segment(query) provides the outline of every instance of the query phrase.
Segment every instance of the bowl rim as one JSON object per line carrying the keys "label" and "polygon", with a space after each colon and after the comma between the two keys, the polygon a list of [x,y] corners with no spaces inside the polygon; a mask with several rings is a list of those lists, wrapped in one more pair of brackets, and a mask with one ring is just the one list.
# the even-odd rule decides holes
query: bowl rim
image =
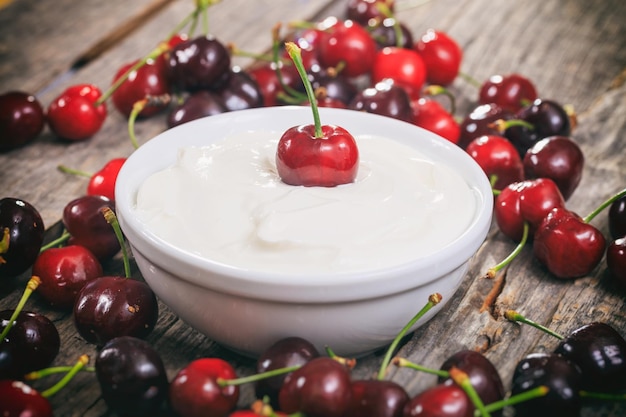
{"label": "bowl rim", "polygon": [[[188,252],[172,245],[155,235],[132,215],[138,186],[147,176],[174,163],[178,147],[209,143],[245,130],[242,126],[252,123],[266,125],[273,115],[279,116],[276,131],[283,131],[292,126],[312,122],[311,108],[299,106],[281,106],[241,110],[198,119],[167,130],[144,143],[129,156],[118,174],[115,192],[116,211],[120,225],[133,251],[139,251],[146,258],[172,275],[203,287],[248,297],[297,302],[349,301],[382,296],[424,285],[456,269],[469,260],[483,243],[491,224],[493,204],[491,185],[479,165],[462,149],[448,140],[415,125],[385,116],[345,109],[320,108],[320,116],[323,124],[339,124],[355,135],[364,134],[383,135],[392,128],[403,135],[395,140],[411,145],[417,139],[429,147],[419,147],[421,152],[451,166],[463,168],[463,175],[476,197],[476,212],[469,227],[456,239],[434,254],[398,265],[365,272],[343,272],[331,273],[332,281],[315,279],[319,275],[305,272],[297,274],[258,272],[216,262]],[[220,132],[205,143],[197,132]]]}

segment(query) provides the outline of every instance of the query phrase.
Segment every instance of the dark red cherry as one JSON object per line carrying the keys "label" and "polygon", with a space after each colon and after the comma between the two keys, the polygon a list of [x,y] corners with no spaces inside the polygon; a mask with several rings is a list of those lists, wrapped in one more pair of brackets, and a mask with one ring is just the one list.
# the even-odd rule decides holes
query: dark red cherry
{"label": "dark red cherry", "polygon": [[353,21],[349,20],[339,21],[334,25],[328,29],[327,35],[322,37],[319,42],[319,55],[320,63],[325,67],[335,67],[342,65],[342,74],[348,77],[355,77],[367,74],[371,71],[373,65],[376,58],[377,49],[375,41],[364,27]]}
{"label": "dark red cherry", "polygon": [[118,276],[105,276],[87,283],[78,294],[73,311],[74,323],[78,332],[86,341],[100,346],[112,339],[119,336],[132,336],[144,339],[153,329],[158,318],[158,306],[156,296],[145,282]]}
{"label": "dark red cherry", "polygon": [[228,82],[217,94],[221,97],[223,103],[226,111],[233,111],[252,108],[262,107],[264,105],[262,92],[257,82],[245,71],[235,67],[231,72]]}
{"label": "dark red cherry", "polygon": [[104,196],[92,195],[86,195],[75,199],[69,202],[64,208],[62,220],[65,227],[71,236],[69,243],[83,246],[90,250],[98,259],[102,261],[110,259],[120,251],[120,245],[113,228],[106,220],[101,209],[108,208],[114,210],[114,203]]}
{"label": "dark red cherry", "polygon": [[103,398],[109,409],[120,415],[137,416],[146,416],[155,415],[167,397],[168,389],[168,381],[166,371],[160,355],[148,342],[137,338],[126,336],[122,336],[112,339],[106,343],[98,353],[95,362],[95,370]]}
{"label": "dark red cherry", "polygon": [[539,97],[538,96],[535,86],[529,79],[521,75],[515,73],[506,75],[494,75],[484,82],[480,89],[479,96],[479,103],[484,104],[493,103],[508,111],[515,112],[528,105]]}
{"label": "dark red cherry", "polygon": [[460,125],[460,138],[458,143],[461,148],[465,149],[470,142],[477,137],[485,135],[501,135],[500,131],[491,124],[499,120],[507,120],[513,118],[513,113],[495,104],[484,104],[476,107],[464,118]]}
{"label": "dark red cherry", "polygon": [[405,406],[403,412],[403,417],[473,417],[475,408],[473,404],[463,389],[456,384],[438,384],[421,392],[409,400]]}
{"label": "dark red cherry", "polygon": [[[278,341],[265,350],[259,357],[257,361],[256,368],[257,373],[288,367],[303,365],[314,358],[319,357],[319,351],[308,341],[299,337],[288,337]],[[261,399],[267,397],[274,408],[278,408],[278,395],[287,374],[262,379],[256,382],[255,387],[256,396]]]}
{"label": "dark red cherry", "polygon": [[404,408],[409,401],[409,397],[405,389],[400,385],[392,381],[386,380],[357,380],[352,382],[352,402],[348,414],[351,417],[367,417],[371,416],[384,417],[402,417]]}
{"label": "dark red cherry", "polygon": [[[49,366],[56,357],[60,348],[60,336],[53,322],[45,316],[35,312],[21,311],[4,340],[0,342],[0,378],[20,378],[27,373],[36,370]],[[7,326],[14,310],[2,310],[0,314],[0,332]]]}
{"label": "dark red cherry", "polygon": [[281,411],[288,413],[302,412],[310,417],[343,417],[351,405],[351,381],[350,374],[346,366],[329,357],[319,357],[313,359],[286,377],[279,394],[279,402]]}
{"label": "dark red cherry", "polygon": [[[123,115],[127,117],[131,114],[134,105],[139,101],[145,99],[150,96],[161,96],[170,93],[171,90],[166,65],[163,59],[152,60],[150,59],[143,64],[140,68],[129,73],[127,79],[112,93],[111,100],[118,111]],[[139,114],[140,117],[148,117],[157,113],[162,110],[165,106],[146,106]],[[128,72],[139,61],[134,61],[121,67],[115,75],[112,82],[114,83]]]}
{"label": "dark red cherry", "polygon": [[518,363],[514,371],[511,391],[513,395],[541,386],[546,386],[549,390],[546,395],[519,403],[514,406],[516,412],[515,415],[520,417],[555,416],[578,416],[581,408],[581,402],[579,393],[582,387],[583,376],[580,370],[573,362],[562,356],[555,354],[535,353],[527,356]]}
{"label": "dark red cherry", "polygon": [[426,69],[427,74],[426,79],[428,83],[445,86],[450,84],[455,80],[458,75],[462,61],[463,53],[461,48],[458,43],[445,32],[432,29],[429,29],[421,36],[414,47],[423,59]]}
{"label": "dark red cherry", "polygon": [[211,36],[200,36],[182,42],[173,47],[169,53],[168,65],[172,80],[178,88],[190,91],[201,89],[217,89],[223,87],[230,76],[230,54],[228,50],[219,40]]}
{"label": "dark red cherry", "polygon": [[38,256],[43,241],[45,229],[41,216],[35,207],[23,200],[10,197],[0,198],[0,278],[5,278],[18,276],[32,266]]}
{"label": "dark red cherry", "polygon": [[626,196],[619,198],[612,202],[609,208],[608,217],[608,225],[610,234],[613,239],[617,239],[626,236]]}
{"label": "dark red cherry", "polygon": [[370,32],[379,49],[386,47],[399,47],[409,49],[413,47],[413,36],[409,28],[401,22],[394,18],[389,17],[376,22],[376,25],[370,27]]}
{"label": "dark red cherry", "polygon": [[327,71],[323,70],[316,66],[313,70],[309,71],[309,79],[314,90],[322,96],[337,100],[343,103],[347,106],[352,100],[358,92],[357,88],[344,76],[334,71]]}
{"label": "dark red cherry", "polygon": [[358,92],[348,107],[353,110],[362,111],[390,117],[411,123],[413,120],[413,111],[408,93],[401,87],[393,83],[392,80],[386,80],[378,83],[374,86]]}
{"label": "dark red cherry", "polygon": [[496,180],[492,187],[496,190],[501,190],[510,184],[524,180],[524,170],[522,160],[512,143],[504,137],[497,135],[484,135],[476,138],[469,143],[466,148],[466,152],[476,161],[490,179],[495,176]]}
{"label": "dark red cherry", "polygon": [[276,64],[273,62],[266,62],[253,67],[248,71],[251,76],[257,83],[262,93],[264,106],[269,107],[284,104],[284,101],[280,98],[280,94],[285,94],[285,90],[278,76],[276,67],[280,68],[281,78],[283,83],[291,88],[298,90],[302,88],[302,82],[298,73],[294,65]]}
{"label": "dark red cherry", "polygon": [[202,90],[193,93],[186,98],[183,103],[173,108],[170,112],[167,119],[167,127],[171,128],[200,118],[214,115],[224,113],[228,111],[223,100],[217,93]]}
{"label": "dark red cherry", "polygon": [[524,175],[526,179],[541,178],[550,178],[556,183],[565,200],[569,199],[581,181],[584,164],[584,156],[582,151],[578,144],[570,138],[565,136],[550,136],[539,141],[527,150],[523,159]]}
{"label": "dark red cherry", "polygon": [[617,282],[620,285],[624,288],[626,288],[626,235],[609,243],[606,253],[606,260],[608,269],[611,275]]}
{"label": "dark red cherry", "polygon": [[595,322],[583,326],[573,331],[562,340],[553,352],[568,359],[579,367],[582,373],[581,388],[596,392],[609,391],[613,392],[624,390],[626,386],[626,341],[622,335],[606,323]]}
{"label": "dark red cherry", "polygon": [[372,20],[380,20],[388,17],[383,12],[385,9],[393,14],[395,7],[395,0],[349,0],[346,7],[346,17],[366,27]]}
{"label": "dark red cherry", "polygon": [[0,153],[17,148],[33,141],[42,132],[45,125],[45,113],[43,108],[40,103],[34,95],[20,91],[11,91],[0,94]]}
{"label": "dark red cherry", "polygon": [[53,410],[51,405],[48,400],[39,393],[39,392],[23,382],[9,379],[0,380],[0,398],[3,398],[0,402],[0,415],[4,417],[53,417]]}

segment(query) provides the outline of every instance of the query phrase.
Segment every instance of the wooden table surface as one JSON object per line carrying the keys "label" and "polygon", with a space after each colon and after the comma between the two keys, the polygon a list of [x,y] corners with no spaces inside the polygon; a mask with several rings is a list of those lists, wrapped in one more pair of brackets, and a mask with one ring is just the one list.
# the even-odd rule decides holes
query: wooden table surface
{"label": "wooden table surface", "polygon": [[[569,208],[584,215],[626,184],[625,144],[626,127],[626,2],[619,0],[527,0],[523,2],[478,0],[398,0],[398,18],[417,35],[432,27],[446,31],[464,48],[462,71],[481,81],[493,74],[521,73],[533,80],[541,96],[575,107],[579,123],[573,136],[583,149],[586,160],[582,183],[567,204]],[[423,365],[438,367],[449,355],[463,348],[480,350],[495,364],[508,388],[516,362],[528,353],[554,349],[556,340],[534,329],[509,322],[501,316],[506,309],[514,309],[563,334],[592,321],[608,322],[626,336],[625,290],[614,285],[603,261],[590,275],[571,281],[556,281],[533,257],[527,246],[505,274],[494,280],[483,279],[484,272],[511,251],[514,245],[494,227],[473,261],[459,291],[440,314],[406,340],[398,354]],[[106,90],[118,67],[149,52],[195,6],[191,0],[81,1],[61,0],[53,3],[33,0],[0,1],[0,92],[18,89],[35,93],[45,106],[68,85],[89,81]],[[47,129],[32,145],[0,155],[0,195],[19,197],[36,206],[48,228],[57,223],[67,202],[85,193],[86,179],[58,172],[59,164],[94,173],[110,158],[129,155],[133,149],[127,133],[126,120],[109,105],[110,113],[102,130],[89,140],[70,144],[59,140]],[[346,0],[225,0],[210,9],[210,29],[219,39],[251,52],[266,52],[271,42],[270,28],[278,22],[321,19],[332,15],[344,17]],[[194,358],[217,355],[231,361],[241,375],[252,373],[253,361],[229,352],[189,327],[163,306],[155,331],[147,338],[163,356],[170,377]],[[82,372],[70,386],[51,398],[56,416],[93,416],[110,415],[100,395],[94,374]],[[51,309],[35,295],[28,303],[28,309],[43,312],[56,323],[62,338],[61,351],[54,364],[72,364],[82,352],[93,356],[96,349],[77,336],[69,313]],[[432,376],[403,369],[392,369],[387,377],[402,384],[412,396],[434,383]],[[460,78],[450,87],[458,102],[457,116],[462,116],[477,102],[477,89]],[[0,290],[0,310],[14,307],[29,276],[28,272]],[[584,416],[626,416],[626,403],[585,404]],[[165,115],[138,122],[136,132],[142,143],[165,129]],[[364,378],[376,370],[382,357],[374,354],[359,360],[353,374]],[[244,387],[240,405],[245,408],[252,400],[252,388]],[[606,214],[592,221],[602,231],[608,234]],[[249,58],[234,58],[235,65],[250,66]],[[105,266],[108,270],[120,270],[118,259]],[[480,308],[495,293],[487,308]]]}

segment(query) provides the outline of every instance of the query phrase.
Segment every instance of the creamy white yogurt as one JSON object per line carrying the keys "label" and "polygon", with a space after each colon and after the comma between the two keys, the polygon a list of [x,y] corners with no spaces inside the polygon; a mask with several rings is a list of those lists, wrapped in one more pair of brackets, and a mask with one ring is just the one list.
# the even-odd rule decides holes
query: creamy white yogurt
{"label": "creamy white yogurt", "polygon": [[276,173],[275,154],[280,132],[247,132],[209,146],[180,148],[175,165],[149,176],[137,193],[136,206],[138,217],[155,235],[179,248],[227,265],[276,273],[311,273],[364,271],[397,265],[434,253],[457,238],[468,228],[477,206],[476,197],[464,179],[449,167],[429,160],[413,148],[386,138],[371,136],[356,136],[360,157],[359,173],[354,183],[330,188],[294,186],[283,183]]}

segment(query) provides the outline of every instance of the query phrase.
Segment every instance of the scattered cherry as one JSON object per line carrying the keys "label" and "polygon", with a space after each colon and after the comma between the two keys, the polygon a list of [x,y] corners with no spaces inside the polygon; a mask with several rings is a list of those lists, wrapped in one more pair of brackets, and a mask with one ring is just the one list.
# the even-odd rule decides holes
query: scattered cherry
{"label": "scattered cherry", "polygon": [[490,179],[495,177],[495,182],[493,185],[494,190],[501,190],[511,184],[524,180],[524,169],[522,161],[516,149],[510,141],[504,137],[497,135],[484,135],[476,138],[469,143],[466,148],[466,152],[476,161]]}
{"label": "scattered cherry", "polygon": [[350,20],[337,21],[337,23],[328,29],[328,34],[320,39],[319,44],[319,58],[322,65],[326,67],[335,67],[342,65],[342,73],[349,77],[354,77],[367,74],[371,71],[373,65],[376,59],[377,47],[375,42],[368,31],[362,26],[357,23]]}
{"label": "scattered cherry", "polygon": [[44,110],[37,98],[33,95],[22,91],[11,91],[0,94],[0,153],[23,146],[33,141],[43,130],[46,119]]}
{"label": "scattered cherry", "polygon": [[0,404],[0,414],[4,417],[53,417],[53,411],[50,402],[37,391],[22,381],[7,379],[2,379],[0,382],[0,397],[4,399]]}
{"label": "scattered cherry", "polygon": [[410,123],[413,123],[413,111],[409,95],[405,89],[397,85],[390,78],[375,84],[377,85],[367,88],[357,93],[357,94],[348,107],[353,110],[362,111],[386,116]]}
{"label": "scattered cherry", "polygon": [[257,82],[249,73],[238,68],[233,68],[231,72],[228,82],[218,93],[221,98],[226,111],[233,111],[260,107],[264,105],[263,94]]}
{"label": "scattered cherry", "polygon": [[220,89],[227,81],[231,74],[230,69],[230,54],[228,50],[219,40],[212,36],[199,36],[179,43],[170,50],[168,64],[170,73],[173,81],[178,88],[190,91],[201,89]]}
{"label": "scattered cherry", "polygon": [[407,89],[411,97],[415,97],[421,89],[426,79],[426,75],[427,71],[422,56],[414,50],[398,47],[385,47],[377,53],[371,71],[371,81],[375,84],[389,78],[396,84]]}
{"label": "scattered cherry", "polygon": [[428,83],[445,86],[450,84],[455,80],[459,73],[463,55],[462,50],[458,43],[445,32],[432,29],[428,29],[419,39],[414,47],[423,59],[426,69],[426,79]]}
{"label": "scattered cherry", "polygon": [[508,111],[516,112],[533,102],[538,96],[535,86],[528,78],[514,73],[506,75],[494,75],[482,84],[479,94],[479,102],[483,104],[493,103]]}
{"label": "scattered cherry", "polygon": [[626,236],[609,242],[606,252],[606,260],[609,272],[616,282],[624,288],[626,288]]}
{"label": "scattered cherry", "polygon": [[352,382],[352,388],[351,393],[352,401],[347,415],[351,417],[365,417],[369,416],[386,417],[401,417],[405,406],[409,400],[409,396],[404,388],[400,384],[387,380],[368,379],[370,380],[356,380]]}
{"label": "scattered cherry", "polygon": [[458,143],[461,148],[465,149],[470,142],[477,137],[485,135],[501,135],[501,132],[492,124],[499,120],[507,120],[513,118],[513,113],[495,104],[492,103],[479,105],[470,111],[468,115],[463,120],[460,125],[460,138]]}
{"label": "scattered cherry", "polygon": [[[116,109],[123,115],[127,117],[131,114],[134,105],[139,101],[144,99],[149,96],[162,96],[171,92],[167,71],[166,64],[163,59],[153,60],[149,59],[138,68],[128,73],[127,79],[117,87],[111,96],[112,101]],[[118,70],[113,79],[114,83],[123,76],[130,70],[137,65],[139,61],[134,61],[123,66]],[[142,117],[149,117],[163,110],[163,106],[146,106],[138,115]]]}
{"label": "scattered cherry", "polygon": [[392,17],[388,17],[379,21],[377,20],[374,25],[369,24],[368,26],[371,35],[380,50],[386,47],[399,47],[409,49],[413,47],[413,36],[409,28],[406,27],[403,23]]}
{"label": "scattered cherry", "polygon": [[103,196],[114,202],[115,200],[115,185],[118,174],[126,160],[126,158],[115,158],[110,160],[99,170],[90,177],[86,192],[87,195],[98,195]]}
{"label": "scattered cherry", "polygon": [[460,126],[454,118],[452,114],[447,111],[438,101],[431,99],[421,98],[412,102],[413,116],[413,123],[416,125],[441,136],[453,143],[458,144],[460,137]]}
{"label": "scattered cherry", "polygon": [[403,417],[473,417],[475,408],[464,390],[456,384],[438,384],[423,391],[410,399],[404,408]]}
{"label": "scattered cherry", "polygon": [[608,225],[610,234],[613,239],[617,239],[626,236],[626,196],[622,196],[624,197],[619,198],[612,202],[609,208],[608,217]]}
{"label": "scattered cherry", "polygon": [[204,117],[223,113],[227,111],[226,105],[221,97],[217,93],[204,90],[200,90],[189,95],[182,104],[174,107],[170,112],[167,119],[167,126],[170,128]]}
{"label": "scattered cherry", "polygon": [[106,103],[99,103],[98,101],[102,95],[101,91],[97,86],[90,84],[79,84],[68,88],[51,102],[47,110],[48,124],[51,130],[59,137],[66,140],[79,141],[89,138],[99,131],[105,121],[107,113]]}
{"label": "scattered cherry", "polygon": [[346,8],[346,14],[348,18],[364,26],[368,26],[373,19],[375,21],[390,17],[381,12],[384,10],[393,13],[395,6],[395,0],[348,0]]}

